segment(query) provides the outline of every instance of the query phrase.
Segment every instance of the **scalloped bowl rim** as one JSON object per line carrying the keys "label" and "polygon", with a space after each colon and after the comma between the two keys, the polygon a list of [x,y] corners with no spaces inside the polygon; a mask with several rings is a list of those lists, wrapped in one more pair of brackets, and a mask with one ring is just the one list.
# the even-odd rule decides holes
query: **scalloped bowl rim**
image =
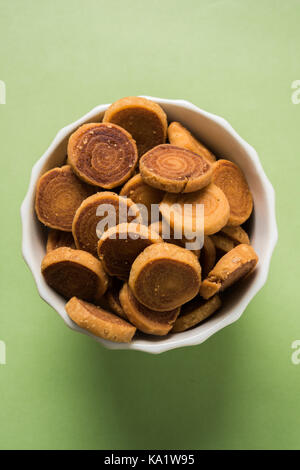
{"label": "scalloped bowl rim", "polygon": [[119,349],[138,350],[154,354],[181,347],[201,344],[218,331],[238,320],[251,300],[264,285],[267,280],[271,258],[278,238],[275,210],[275,192],[261,165],[258,155],[254,148],[243,139],[239,135],[225,119],[201,109],[186,100],[179,100],[165,99],[141,95],[162,105],[175,105],[198,114],[210,121],[216,123],[229,133],[247,154],[247,157],[251,160],[264,187],[264,195],[268,209],[267,213],[269,230],[268,238],[269,242],[264,254],[264,261],[259,263],[259,272],[255,279],[246,291],[233,311],[211,324],[209,320],[201,328],[197,327],[186,332],[174,334],[161,339],[157,338],[154,342],[144,338],[137,338],[131,343],[114,343],[96,336],[79,327],[67,316],[60,296],[51,289],[45,282],[39,267],[34,261],[34,253],[30,242],[31,238],[31,226],[33,214],[33,205],[36,183],[47,161],[59,144],[75,129],[95,116],[105,111],[110,104],[99,105],[79,119],[63,128],[59,131],[51,144],[43,155],[33,166],[28,190],[21,207],[22,233],[22,250],[23,256],[33,275],[40,297],[56,310],[69,328],[92,337],[109,349]]}

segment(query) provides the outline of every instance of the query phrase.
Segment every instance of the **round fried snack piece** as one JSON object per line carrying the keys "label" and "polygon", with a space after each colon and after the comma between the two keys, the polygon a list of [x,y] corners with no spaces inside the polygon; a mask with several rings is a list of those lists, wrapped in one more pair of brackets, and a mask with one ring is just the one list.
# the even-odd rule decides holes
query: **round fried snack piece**
{"label": "round fried snack piece", "polygon": [[250,217],[253,207],[253,202],[250,190],[244,175],[238,166],[232,162],[227,160],[221,159],[216,162],[214,166],[213,173],[212,182],[220,188],[225,194],[228,200],[230,207],[230,216],[228,222],[228,226],[238,226],[246,221]]}
{"label": "round fried snack piece", "polygon": [[178,246],[167,243],[156,243],[148,247],[135,259],[130,272],[129,285],[138,301],[149,308],[158,311],[166,311],[175,309],[190,300],[198,294],[201,281],[201,268],[197,258],[192,252]]}
{"label": "round fried snack piece", "polygon": [[131,223],[123,223],[107,230],[102,236],[98,243],[98,255],[107,273],[111,276],[116,276],[121,279],[126,280],[128,279],[132,264],[136,258],[145,248],[154,243],[162,242],[162,240],[156,232],[152,232],[148,227],[139,224]]}
{"label": "round fried snack piece", "polygon": [[130,322],[136,326],[141,331],[147,334],[162,336],[167,334],[171,329],[180,311],[180,307],[174,309],[170,311],[155,311],[148,308],[143,305],[136,299],[127,283],[126,282],[120,292],[120,302]]}
{"label": "round fried snack piece", "polygon": [[213,242],[209,236],[204,236],[204,243],[202,248],[201,249],[200,258],[200,262],[202,273],[202,278],[206,278],[209,272],[211,271],[215,264],[216,260],[216,250],[215,246]]}
{"label": "round fried snack piece", "polygon": [[74,249],[76,248],[73,236],[71,232],[64,232],[59,230],[51,229],[49,230],[46,247],[46,251],[47,253],[51,251],[60,247],[68,247]]}
{"label": "round fried snack piece", "polygon": [[112,104],[106,111],[104,115],[103,122],[115,123],[128,131],[136,141],[139,157],[146,152],[157,145],[164,143],[166,141],[167,129],[167,118],[165,113],[159,105],[147,99],[139,97],[125,97]]}
{"label": "round fried snack piece", "polygon": [[[203,229],[205,235],[210,235],[217,232],[227,224],[230,210],[228,200],[220,188],[213,184],[211,184],[199,191],[189,194],[176,195],[170,193],[165,195],[160,207],[161,214],[170,225],[174,231],[182,231],[183,234],[193,233],[197,233]],[[197,208],[201,208],[200,204],[204,206],[204,213],[203,228],[200,223],[202,219],[199,215]]]}
{"label": "round fried snack piece", "polygon": [[171,193],[188,193],[193,192],[205,187],[211,182],[213,167],[204,157],[183,148],[168,144],[165,144],[154,147],[141,157],[139,165],[141,175],[146,184]]}
{"label": "round fried snack piece", "polygon": [[250,244],[249,236],[243,228],[239,226],[234,227],[230,226],[226,226],[220,231],[223,233],[227,236],[236,244],[241,244],[239,243],[246,244]]}
{"label": "round fried snack piece", "polygon": [[64,231],[72,232],[72,222],[76,211],[84,199],[91,195],[95,191],[92,187],[85,184],[76,177],[68,164],[64,166],[51,169],[41,176],[37,184],[35,203],[35,208],[38,219],[45,225],[52,228]]}
{"label": "round fried snack piece", "polygon": [[[108,192],[101,192],[95,194],[84,200],[76,212],[73,222],[72,231],[75,242],[77,248],[87,251],[97,257],[97,248],[98,242],[104,230],[112,226],[129,221],[133,221],[139,214],[137,206],[128,198],[119,197],[116,193]],[[99,227],[102,223],[105,227]]]}
{"label": "round fried snack piece", "polygon": [[222,291],[233,284],[240,279],[244,277],[254,269],[258,261],[258,257],[251,245],[240,244],[222,257],[215,266],[208,276],[202,283],[200,290],[200,294],[203,298],[208,299],[220,291]]}
{"label": "round fried snack piece", "polygon": [[223,253],[226,253],[232,250],[236,245],[233,240],[232,240],[224,234],[221,232],[216,233],[218,234],[211,235],[211,238],[217,250],[218,250]]}
{"label": "round fried snack piece", "polygon": [[76,250],[66,247],[60,247],[46,254],[42,261],[41,267],[41,271],[47,283],[55,290],[67,298],[77,296],[85,300],[93,301],[99,299],[106,291],[108,284],[108,279],[100,261],[92,256],[91,254],[80,250]]}
{"label": "round fried snack piece", "polygon": [[172,333],[185,331],[193,327],[206,319],[212,315],[215,311],[221,307],[221,301],[220,296],[216,295],[210,299],[206,301],[202,300],[198,297],[186,304],[182,307],[180,316],[177,319],[172,330]]}
{"label": "round fried snack piece", "polygon": [[200,142],[184,127],[178,122],[172,122],[168,128],[168,136],[170,144],[180,147],[184,148],[200,155],[211,163],[213,163],[216,159],[212,152],[211,152]]}
{"label": "round fried snack piece", "polygon": [[91,123],[83,125],[72,134],[69,140],[68,147],[68,162],[72,167],[77,176],[89,184],[107,189],[114,188],[124,183],[133,173],[138,160],[137,148],[135,142],[127,131],[116,125],[103,123]]}
{"label": "round fried snack piece", "polygon": [[129,197],[132,201],[138,204],[143,204],[146,208],[148,212],[147,215],[147,221],[150,221],[151,217],[151,205],[160,203],[165,193],[158,189],[150,186],[144,182],[140,174],[136,174],[124,185],[120,192],[120,195]]}
{"label": "round fried snack piece", "polygon": [[111,278],[110,281],[109,286],[106,292],[96,304],[101,307],[105,310],[112,312],[125,319],[128,319],[120,303],[119,296],[120,291],[123,284],[121,281],[116,278]]}
{"label": "round fried snack piece", "polygon": [[131,342],[132,339],[136,331],[135,327],[123,319],[105,310],[90,303],[84,301],[76,297],[72,297],[66,305],[66,311],[69,317],[80,327],[99,337],[115,342],[126,343]]}

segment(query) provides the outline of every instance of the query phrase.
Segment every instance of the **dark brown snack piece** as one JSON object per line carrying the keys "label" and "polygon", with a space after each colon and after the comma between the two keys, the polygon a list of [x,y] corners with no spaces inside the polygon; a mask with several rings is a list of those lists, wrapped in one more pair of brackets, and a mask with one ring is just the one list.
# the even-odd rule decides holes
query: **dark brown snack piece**
{"label": "dark brown snack piece", "polygon": [[67,298],[77,296],[85,300],[95,301],[101,297],[106,291],[108,284],[108,279],[100,261],[94,257],[89,253],[80,250],[76,250],[66,247],[60,247],[46,254],[42,261],[41,268],[42,273],[46,281],[51,287],[62,295]]}
{"label": "dark brown snack piece", "polygon": [[43,224],[51,228],[71,232],[73,219],[76,211],[84,199],[91,195],[95,189],[81,181],[76,177],[69,165],[64,166],[51,169],[41,176],[37,184],[35,203],[35,208],[37,216]]}
{"label": "dark brown snack piece", "polygon": [[199,291],[201,280],[201,268],[197,258],[192,252],[176,245],[165,243],[157,243],[149,246],[135,259],[130,272],[129,285],[138,301],[152,310],[163,311],[172,310],[182,305],[196,296]]}
{"label": "dark brown snack piece", "polygon": [[126,282],[120,292],[120,302],[130,322],[136,326],[141,331],[147,334],[157,335],[162,336],[167,334],[171,330],[174,323],[180,312],[180,307],[170,311],[160,312],[151,310],[143,305],[136,299],[127,283]]}
{"label": "dark brown snack piece", "polygon": [[128,198],[119,197],[116,193],[108,192],[100,192],[86,199],[80,206],[76,212],[73,222],[72,231],[75,242],[77,248],[90,252],[97,257],[97,246],[102,234],[98,224],[103,223],[103,229],[111,228],[103,222],[107,220],[111,226],[117,225],[121,223],[133,221],[139,214],[137,206]]}
{"label": "dark brown snack piece", "polygon": [[145,98],[139,97],[125,97],[112,104],[106,111],[104,115],[103,122],[115,123],[128,131],[136,141],[139,157],[155,146],[165,142],[167,133],[167,118],[165,113],[161,107],[156,103]]}
{"label": "dark brown snack piece", "polygon": [[78,177],[89,184],[107,189],[115,188],[128,180],[133,173],[137,164],[138,158],[137,150],[135,142],[130,134],[124,129],[114,124],[100,123],[91,123],[83,125],[72,134],[69,140],[68,147],[68,162],[71,166]]}
{"label": "dark brown snack piece", "polygon": [[106,272],[111,276],[116,276],[121,279],[126,280],[128,279],[132,264],[136,258],[145,248],[154,243],[162,242],[162,240],[158,234],[152,231],[147,227],[140,224],[127,223],[123,223],[109,229],[103,234],[98,243],[98,255]]}
{"label": "dark brown snack piece", "polygon": [[136,331],[135,327],[123,319],[105,310],[90,303],[84,301],[76,297],[72,297],[66,305],[66,310],[69,317],[80,327],[101,338],[115,342],[124,343],[132,342],[131,341]]}
{"label": "dark brown snack piece", "polygon": [[205,279],[214,266],[216,261],[216,249],[214,244],[210,236],[204,236],[204,243],[200,253],[200,259],[199,259],[201,267],[203,280],[204,279]]}
{"label": "dark brown snack piece", "polygon": [[212,315],[215,311],[221,307],[221,301],[219,296],[215,295],[207,301],[201,300],[199,296],[183,306],[181,309],[180,315],[177,319],[172,330],[174,333],[178,332],[182,332],[187,330],[197,325]]}
{"label": "dark brown snack piece", "polygon": [[68,247],[74,249],[76,249],[74,240],[73,236],[71,232],[65,232],[58,230],[54,229],[50,229],[48,233],[48,235],[46,247],[46,251],[47,253],[55,249],[62,247]]}

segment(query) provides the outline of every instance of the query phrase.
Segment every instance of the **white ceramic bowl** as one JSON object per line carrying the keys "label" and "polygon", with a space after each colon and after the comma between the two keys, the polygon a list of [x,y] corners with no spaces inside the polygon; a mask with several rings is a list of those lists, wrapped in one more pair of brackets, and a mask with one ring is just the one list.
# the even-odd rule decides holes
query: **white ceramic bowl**
{"label": "white ceramic bowl", "polygon": [[217,155],[231,160],[239,165],[245,174],[253,195],[255,209],[251,219],[251,226],[250,230],[251,242],[259,257],[259,263],[255,271],[230,294],[230,301],[226,302],[218,313],[194,329],[182,333],[170,334],[165,337],[139,336],[129,344],[118,344],[96,337],[82,329],[72,322],[66,313],[65,308],[66,301],[46,284],[40,270],[41,261],[45,253],[45,231],[36,217],[34,209],[35,188],[39,177],[46,171],[54,167],[62,164],[66,156],[68,138],[79,126],[87,122],[100,121],[105,111],[109,105],[100,105],[78,120],[59,131],[53,142],[44,154],[33,167],[28,191],[21,208],[21,214],[23,229],[23,241],[22,248],[24,258],[32,272],[40,295],[45,301],[55,309],[67,325],[74,330],[89,335],[108,348],[115,349],[128,349],[139,350],[151,353],[158,353],[180,347],[199,344],[221,329],[239,319],[250,301],[266,282],[272,253],[277,241],[277,229],[275,215],[274,190],[262,167],[256,151],[240,137],[225,119],[207,112],[184,100],[172,100],[149,97],[145,97],[160,104],[168,115],[169,121],[175,120],[179,121],[201,140]]}

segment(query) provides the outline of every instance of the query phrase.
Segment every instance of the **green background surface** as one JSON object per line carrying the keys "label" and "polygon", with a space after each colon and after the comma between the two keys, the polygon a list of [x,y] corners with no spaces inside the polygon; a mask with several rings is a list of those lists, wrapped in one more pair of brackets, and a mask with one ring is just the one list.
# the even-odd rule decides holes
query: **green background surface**
{"label": "green background surface", "polygon": [[[123,449],[300,448],[300,365],[293,365],[291,343],[300,338],[299,176],[300,168],[299,150],[300,106],[291,102],[291,83],[300,77],[299,47],[300,43],[300,2],[267,0],[206,1],[136,0],[50,0],[0,0],[0,77],[7,85],[7,105],[0,105],[1,227],[1,252],[0,339],[6,342],[8,364],[0,366],[0,448]],[[276,189],[279,241],[272,260],[268,282],[252,302],[241,319],[199,346],[171,351],[157,356],[131,351],[109,351],[90,339],[69,330],[55,312],[40,299],[31,274],[21,257],[21,228],[19,209],[28,186],[31,167],[44,152],[60,128],[75,120],[100,103],[111,102],[123,96],[145,94],[169,98],[184,98],[207,110],[225,117],[241,135],[258,150],[264,169]]]}

